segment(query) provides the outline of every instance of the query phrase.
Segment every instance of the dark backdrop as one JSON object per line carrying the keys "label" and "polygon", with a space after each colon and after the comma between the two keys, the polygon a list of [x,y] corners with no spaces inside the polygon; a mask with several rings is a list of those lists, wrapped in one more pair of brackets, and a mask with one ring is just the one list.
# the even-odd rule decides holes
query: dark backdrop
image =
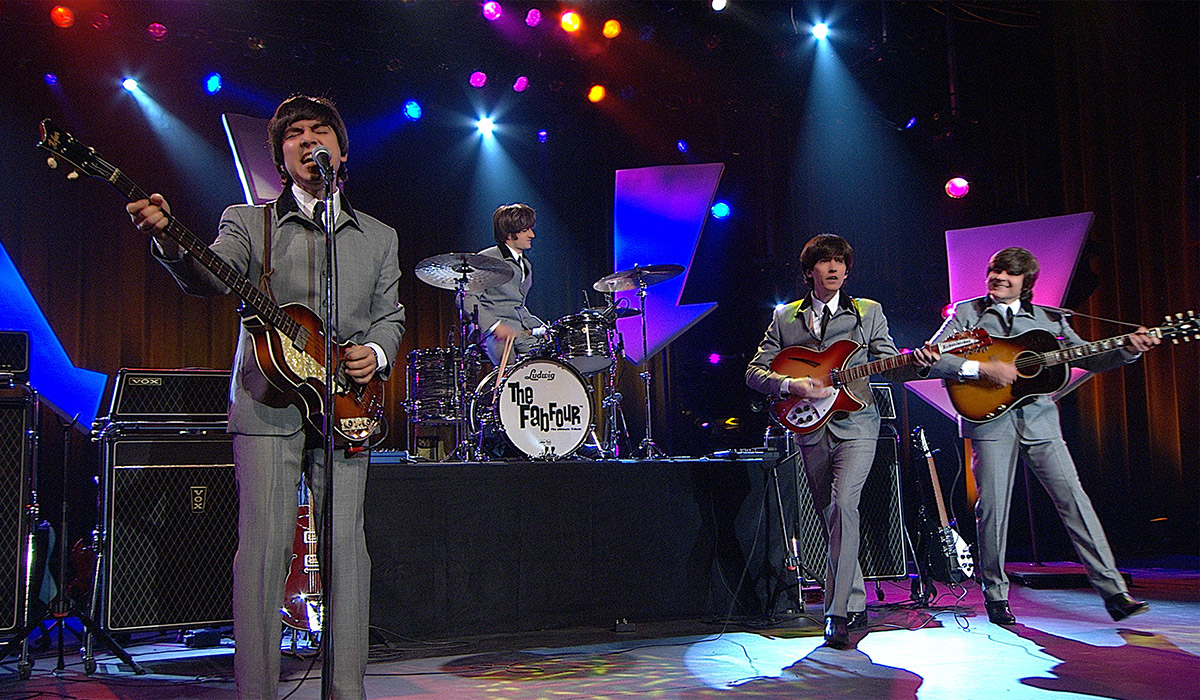
{"label": "dark backdrop", "polygon": [[[99,182],[67,182],[34,148],[37,120],[50,115],[148,189],[166,193],[179,217],[203,237],[211,235],[223,206],[242,199],[218,116],[225,111],[265,117],[291,91],[327,94],[339,104],[351,130],[349,195],[357,206],[398,228],[409,326],[401,352],[445,345],[454,325],[449,293],[423,285],[410,273],[428,255],[488,246],[489,191],[540,202],[533,309],[550,320],[577,311],[579,291],[611,271],[613,173],[616,169],[688,162],[725,162],[718,198],[731,202],[733,216],[707,222],[683,301],[717,301],[718,309],[671,345],[655,365],[658,442],[679,455],[760,444],[765,421],[742,384],[742,373],[776,302],[796,297],[794,261],[804,241],[821,230],[843,234],[859,249],[851,292],[884,302],[898,344],[912,346],[933,333],[947,299],[944,230],[1091,210],[1097,215],[1071,293],[1071,306],[1092,315],[1148,324],[1198,304],[1197,203],[1197,3],[1014,3],[986,2],[738,3],[718,16],[698,2],[582,3],[587,22],[617,15],[626,28],[619,40],[567,39],[557,30],[512,33],[478,19],[478,2],[79,2],[76,27],[51,27],[47,2],[5,2],[0,11],[6,49],[0,59],[0,165],[9,182],[0,238],[76,365],[111,375],[120,367],[229,366],[236,337],[232,300],[189,299],[151,259],[112,190]],[[1095,378],[1064,402],[1064,419],[1084,480],[1122,554],[1197,553],[1200,423],[1197,344],[1156,351],[1139,364]],[[807,110],[814,64],[804,25],[819,12],[834,18],[836,55],[864,96],[815,121]],[[889,151],[866,155],[838,175],[812,166],[802,146],[817,128],[836,135],[848,123]],[[513,168],[507,173],[481,171],[479,146],[466,121],[492,105],[505,108],[499,140]],[[116,83],[130,73],[176,122],[162,135]],[[928,407],[909,401],[909,417],[950,453],[954,429]],[[80,504],[89,503],[95,447],[78,439],[73,448]],[[403,448],[403,380],[388,388],[393,448]],[[939,186],[952,171],[969,173],[975,188],[963,201],[946,199]],[[42,443],[43,463],[61,460],[60,439],[47,418]],[[1052,512],[1038,516],[1052,553],[1066,553]],[[625,391],[635,440],[641,435],[637,382]],[[555,4],[505,3],[509,20],[537,6],[552,24]],[[609,84],[610,98],[596,107],[580,97],[593,81]],[[1116,335],[1121,327],[1079,319],[1084,337]],[[424,118],[408,123],[398,113],[407,98],[422,101]],[[482,67],[494,77],[483,91],[465,86],[465,75]],[[200,84],[210,70],[222,71],[226,88],[206,96]],[[150,41],[143,28],[153,20],[169,26],[166,41]],[[532,88],[519,96],[507,88],[516,73],[528,74]],[[108,12],[112,26],[101,32],[89,24],[95,11]],[[544,145],[532,136],[542,126],[552,134]],[[47,484],[43,496],[53,504],[57,485]]]}

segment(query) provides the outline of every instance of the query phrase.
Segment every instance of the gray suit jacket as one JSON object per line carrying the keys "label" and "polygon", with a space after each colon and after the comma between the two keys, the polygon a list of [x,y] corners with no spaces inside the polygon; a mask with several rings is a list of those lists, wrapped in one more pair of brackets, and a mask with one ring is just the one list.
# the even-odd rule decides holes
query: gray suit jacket
{"label": "gray suit jacket", "polygon": [[[546,324],[526,308],[526,299],[533,282],[532,266],[528,254],[522,256],[528,268],[523,280],[521,269],[507,246],[491,246],[478,254],[505,261],[513,272],[513,277],[505,283],[480,292],[465,295],[465,312],[469,315],[476,313],[481,336],[480,340],[492,362],[498,364],[503,351],[503,343],[494,337],[490,330],[497,321],[504,321],[529,332]],[[523,336],[514,341],[514,349],[520,354],[528,353],[534,344],[531,337]]]}
{"label": "gray suit jacket", "polygon": [[[986,296],[957,303],[953,312],[934,336],[931,342],[939,342],[959,331],[979,327],[996,336],[1013,336],[1035,329],[1046,330],[1058,337],[1064,346],[1082,345],[1086,343],[1071,327],[1062,313],[1049,308],[1022,302],[1019,312],[1015,314],[1011,331],[1006,328],[1006,322]],[[996,419],[981,424],[959,419],[959,436],[974,439],[1002,439],[1016,436],[1039,441],[1062,436],[1057,406],[1049,396],[1041,396],[1022,407],[1008,411]],[[1140,355],[1122,349],[1070,363],[1091,371],[1102,371],[1136,360]],[[965,357],[944,353],[931,369],[931,375],[946,380],[958,379]]]}
{"label": "gray suit jacket", "polygon": [[[405,311],[398,298],[399,269],[397,233],[377,220],[351,208],[345,197],[341,197],[341,211],[335,226],[338,271],[337,288],[338,304],[337,341],[361,344],[376,342],[388,357],[389,366],[380,372],[384,379],[396,361],[405,322]],[[325,319],[323,272],[325,265],[325,240],[315,223],[301,212],[289,187],[272,206],[272,292],[279,305],[302,304]],[[295,406],[278,404],[254,357],[254,339],[243,326],[239,336],[230,390],[229,432],[252,435],[292,435],[303,428],[303,417]],[[262,273],[264,206],[233,205],[223,212],[216,239],[209,248],[255,285]],[[212,296],[228,293],[228,289],[186,253],[179,261],[163,260],[153,245],[156,255],[188,294]]]}
{"label": "gray suit jacket", "polygon": [[[879,303],[868,299],[853,299],[843,292],[840,297],[839,312],[831,318],[823,341],[811,332],[812,304],[810,295],[777,310],[746,372],[746,385],[771,397],[780,397],[784,375],[770,371],[770,365],[781,349],[793,346],[801,346],[817,351],[823,351],[838,340],[852,340],[861,346],[849,359],[847,366],[863,365],[872,359],[881,359],[899,354],[889,332],[886,318]],[[826,428],[840,439],[877,438],[880,427],[880,417],[869,388],[869,379],[860,379],[847,386],[853,396],[868,405],[853,413],[836,415],[819,430],[798,437],[801,443],[816,442]],[[887,375],[899,378],[916,373],[897,370]]]}

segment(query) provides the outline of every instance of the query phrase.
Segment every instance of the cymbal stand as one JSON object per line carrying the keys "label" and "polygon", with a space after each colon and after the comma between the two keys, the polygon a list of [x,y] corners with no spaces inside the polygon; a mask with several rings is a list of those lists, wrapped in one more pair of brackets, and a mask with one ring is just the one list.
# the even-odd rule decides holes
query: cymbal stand
{"label": "cymbal stand", "polygon": [[458,414],[454,422],[455,428],[455,449],[447,456],[447,460],[459,459],[463,461],[482,461],[483,455],[476,440],[471,439],[469,424],[470,393],[474,389],[468,385],[467,358],[467,315],[465,307],[466,287],[468,281],[467,270],[464,265],[460,275],[455,281],[455,298],[459,316],[458,329],[458,355],[455,361],[454,373],[458,392]]}
{"label": "cymbal stand", "polygon": [[640,270],[636,274],[641,320],[642,342],[642,371],[639,376],[643,379],[646,401],[646,429],[645,436],[637,451],[638,456],[644,459],[653,459],[657,457],[666,457],[665,453],[659,449],[652,439],[652,405],[650,359],[647,348],[647,316],[645,300],[647,284]]}
{"label": "cymbal stand", "polygon": [[614,326],[614,332],[617,338],[613,364],[605,373],[605,393],[601,405],[606,414],[604,458],[617,459],[621,457],[621,440],[622,436],[628,437],[628,432],[623,411],[621,407],[622,395],[616,388],[616,381],[620,358],[624,355],[623,336]]}

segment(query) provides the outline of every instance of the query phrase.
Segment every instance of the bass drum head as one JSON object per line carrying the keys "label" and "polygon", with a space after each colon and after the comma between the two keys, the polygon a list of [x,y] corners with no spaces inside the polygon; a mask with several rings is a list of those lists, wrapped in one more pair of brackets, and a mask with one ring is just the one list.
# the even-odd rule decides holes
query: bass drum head
{"label": "bass drum head", "polygon": [[472,403],[471,418],[475,428],[485,435],[493,428],[498,428],[510,444],[526,456],[537,459],[559,459],[571,455],[584,443],[591,428],[592,407],[585,383],[574,369],[562,362],[548,359],[528,359],[509,370],[501,383],[499,397],[493,397],[496,373],[492,372],[480,383]]}

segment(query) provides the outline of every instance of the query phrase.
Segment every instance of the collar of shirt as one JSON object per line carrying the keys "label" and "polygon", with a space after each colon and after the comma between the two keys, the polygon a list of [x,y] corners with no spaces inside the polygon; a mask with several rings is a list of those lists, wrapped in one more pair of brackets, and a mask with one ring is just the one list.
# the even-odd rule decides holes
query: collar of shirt
{"label": "collar of shirt", "polygon": [[506,248],[507,247],[514,261],[520,266],[522,265],[522,251],[516,249],[506,244]]}
{"label": "collar of shirt", "polygon": [[1011,309],[1014,316],[1021,312],[1021,301],[1018,299],[1006,304],[993,301],[992,306],[1002,318],[1004,318],[1006,309]]}
{"label": "collar of shirt", "polygon": [[816,334],[820,335],[821,318],[827,306],[830,310],[830,319],[840,311],[840,290],[827,302],[823,302],[814,295],[810,296],[812,303],[811,330]]}
{"label": "collar of shirt", "polygon": [[[293,182],[291,189],[294,197],[301,210],[308,218],[312,218],[314,209],[317,202],[322,201],[313,196]],[[334,220],[336,221],[341,212],[340,190],[335,190],[333,199],[334,215]]]}

